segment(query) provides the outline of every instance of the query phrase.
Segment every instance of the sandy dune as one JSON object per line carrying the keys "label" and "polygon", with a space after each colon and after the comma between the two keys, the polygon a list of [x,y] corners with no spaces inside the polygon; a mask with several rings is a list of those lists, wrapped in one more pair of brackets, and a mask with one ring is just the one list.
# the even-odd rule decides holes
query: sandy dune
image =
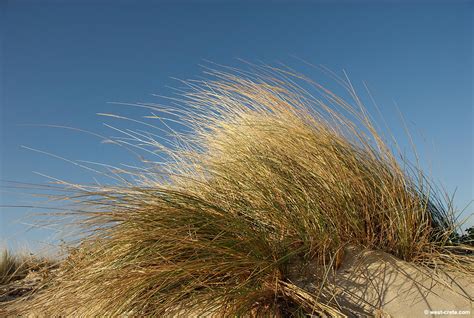
{"label": "sandy dune", "polygon": [[330,280],[337,295],[336,300],[342,306],[353,312],[352,316],[407,317],[472,317],[472,301],[474,294],[474,280],[463,275],[454,273],[443,273],[436,276],[426,270],[395,258],[388,254],[382,252],[349,250],[345,257],[341,267],[335,275],[331,275]]}

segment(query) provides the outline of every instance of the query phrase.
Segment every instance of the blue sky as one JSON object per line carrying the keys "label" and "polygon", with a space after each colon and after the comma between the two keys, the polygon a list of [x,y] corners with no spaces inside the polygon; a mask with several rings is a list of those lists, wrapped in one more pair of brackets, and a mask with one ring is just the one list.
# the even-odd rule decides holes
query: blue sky
{"label": "blue sky", "polygon": [[[123,128],[123,123],[96,116],[97,112],[114,112],[137,118],[147,114],[140,110],[112,105],[106,102],[161,102],[153,94],[171,94],[169,87],[179,85],[171,77],[187,79],[202,75],[200,65],[206,60],[232,66],[243,66],[238,58],[253,62],[277,63],[282,62],[318,81],[328,82],[328,78],[300,61],[295,56],[314,64],[321,64],[336,72],[347,71],[353,83],[362,90],[362,80],[367,82],[386,120],[403,147],[409,150],[395,103],[403,114],[420,152],[423,167],[430,169],[435,181],[442,183],[450,193],[457,189],[455,203],[461,209],[473,198],[473,114],[472,110],[473,68],[473,9],[472,2],[464,1],[431,2],[401,1],[363,2],[291,1],[188,1],[1,1],[0,6],[1,35],[0,96],[0,147],[1,179],[44,184],[47,180],[33,171],[76,182],[92,182],[93,175],[65,162],[19,147],[23,145],[69,158],[116,164],[134,162],[129,154],[87,134],[30,125],[47,124],[70,126],[110,135],[115,133],[104,126],[103,121]],[[27,230],[25,215],[39,210],[2,207],[0,211],[0,241],[17,242],[35,247],[50,239],[51,232],[46,230]],[[40,201],[20,193],[27,191],[3,187],[0,193],[1,205],[30,205]]]}

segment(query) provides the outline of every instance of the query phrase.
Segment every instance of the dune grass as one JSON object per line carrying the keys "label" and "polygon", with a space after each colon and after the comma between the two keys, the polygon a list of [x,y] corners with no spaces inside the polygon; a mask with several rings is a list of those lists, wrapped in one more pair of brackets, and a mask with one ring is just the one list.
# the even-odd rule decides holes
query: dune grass
{"label": "dune grass", "polygon": [[57,263],[50,258],[43,256],[34,255],[23,250],[11,252],[6,248],[0,251],[0,316],[3,317],[11,316],[10,311],[8,308],[10,303],[20,302],[20,299],[25,300],[33,294],[39,289],[44,287],[45,278],[52,275]]}
{"label": "dune grass", "polygon": [[6,248],[0,252],[0,286],[8,284],[12,281],[20,279],[26,277],[26,267],[24,262],[17,256],[10,253]]}
{"label": "dune grass", "polygon": [[[134,147],[162,156],[163,162],[144,162],[145,167],[112,175],[122,183],[111,185],[85,185],[61,184],[71,193],[66,199],[77,203],[82,211],[67,212],[80,217],[76,222],[83,230],[83,237],[63,263],[59,274],[27,304],[18,303],[11,307],[11,313],[22,314],[40,312],[45,315],[110,316],[194,316],[207,313],[217,316],[258,316],[285,317],[321,313],[331,316],[345,316],[340,307],[325,300],[324,276],[339,266],[346,246],[353,245],[387,252],[401,259],[427,266],[453,266],[472,276],[472,258],[459,252],[465,247],[451,248],[451,238],[456,231],[455,212],[449,200],[440,193],[418,167],[407,162],[395,145],[384,140],[349,82],[341,82],[353,99],[349,102],[308,79],[287,70],[263,66],[250,73],[242,71],[210,71],[206,80],[184,82],[186,86],[178,98],[171,99],[177,106],[170,108],[148,104],[137,105],[152,110],[151,117],[168,129],[165,142],[150,132],[123,130],[125,136],[114,141],[128,147]],[[294,282],[294,268],[301,268],[295,275],[304,275],[304,266],[319,266],[317,283],[321,286],[319,294],[310,294]]]}
{"label": "dune grass", "polygon": [[0,251],[0,287],[5,287],[12,283],[19,281],[25,278],[29,273],[34,272],[38,273],[44,270],[47,272],[56,267],[56,261],[49,257],[34,255],[25,251],[18,251],[14,253],[11,252],[6,248]]}

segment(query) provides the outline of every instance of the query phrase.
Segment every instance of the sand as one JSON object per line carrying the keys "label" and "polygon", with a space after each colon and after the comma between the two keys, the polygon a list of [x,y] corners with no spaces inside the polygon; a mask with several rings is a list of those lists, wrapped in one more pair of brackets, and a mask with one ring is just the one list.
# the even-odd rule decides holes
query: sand
{"label": "sand", "polygon": [[458,273],[449,273],[445,272],[435,275],[428,270],[400,260],[386,253],[374,251],[357,251],[353,249],[348,249],[341,266],[334,275],[330,275],[329,280],[334,287],[333,291],[337,292],[336,301],[353,313],[348,315],[357,317],[364,316],[393,317],[469,317],[474,316],[473,306],[474,286],[474,280]]}

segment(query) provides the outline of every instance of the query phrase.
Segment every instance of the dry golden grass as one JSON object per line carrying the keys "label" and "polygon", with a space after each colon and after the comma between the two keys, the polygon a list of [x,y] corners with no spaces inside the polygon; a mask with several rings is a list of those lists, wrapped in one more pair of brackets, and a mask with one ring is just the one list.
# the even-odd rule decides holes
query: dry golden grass
{"label": "dry golden grass", "polygon": [[[200,312],[220,316],[302,316],[309,313],[324,313],[330,316],[344,316],[336,304],[323,301],[324,281],[327,272],[338,266],[345,246],[354,245],[387,252],[401,259],[429,266],[452,266],[473,275],[471,258],[448,246],[455,228],[452,206],[432,185],[420,169],[399,158],[395,145],[388,144],[378,132],[349,82],[342,83],[354,100],[348,102],[310,80],[286,70],[258,66],[252,73],[241,71],[210,71],[208,81],[185,81],[187,89],[173,99],[178,105],[172,109],[143,103],[165,127],[181,124],[189,132],[183,133],[170,129],[167,141],[161,143],[152,134],[136,131],[123,131],[128,139],[115,140],[126,146],[135,146],[161,155],[166,163],[147,162],[142,170],[128,171],[129,177],[114,175],[123,181],[121,185],[94,186],[62,184],[73,193],[67,199],[79,203],[83,212],[67,212],[81,217],[76,221],[84,230],[84,237],[62,265],[60,273],[27,303],[19,302],[10,307],[11,314],[41,313],[47,316],[65,315],[84,316],[193,316]],[[320,265],[318,282],[322,287],[320,295],[310,294],[292,281],[295,266],[303,268],[308,263]]]}
{"label": "dry golden grass", "polygon": [[18,256],[13,255],[5,248],[0,255],[0,286],[5,285],[15,280],[23,278],[26,274],[26,269],[25,262],[21,260]]}
{"label": "dry golden grass", "polygon": [[42,281],[51,274],[57,264],[51,258],[35,256],[24,251],[18,251],[13,255],[8,249],[4,249],[0,255],[0,316],[4,315],[4,307],[9,303],[24,296],[27,297],[33,293],[39,288],[43,287]]}

